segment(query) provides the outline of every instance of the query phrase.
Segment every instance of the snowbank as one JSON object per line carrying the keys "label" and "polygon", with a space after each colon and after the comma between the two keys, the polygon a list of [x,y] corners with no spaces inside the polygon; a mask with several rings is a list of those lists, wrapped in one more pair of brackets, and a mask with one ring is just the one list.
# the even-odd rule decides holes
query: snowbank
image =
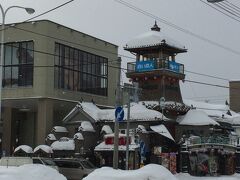
{"label": "snowbank", "polygon": [[123,170],[116,170],[109,167],[103,167],[94,171],[85,178],[83,180],[130,180],[177,180],[167,169],[160,165],[154,164],[149,164],[140,169],[136,170],[127,170],[129,171]]}
{"label": "snowbank", "polygon": [[0,179],[3,180],[44,180],[66,180],[66,178],[53,168],[37,164],[29,164],[18,167],[12,167],[0,166]]}

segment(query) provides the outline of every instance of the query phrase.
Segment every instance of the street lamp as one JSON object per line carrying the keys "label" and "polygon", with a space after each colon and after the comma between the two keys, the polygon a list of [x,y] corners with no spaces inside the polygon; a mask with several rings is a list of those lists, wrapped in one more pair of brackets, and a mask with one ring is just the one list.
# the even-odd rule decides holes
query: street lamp
{"label": "street lamp", "polygon": [[2,72],[3,68],[4,54],[4,41],[5,25],[5,20],[7,12],[11,9],[14,8],[24,9],[28,14],[32,14],[36,11],[32,8],[25,7],[19,6],[12,6],[8,7],[5,11],[3,8],[1,4],[0,3],[0,8],[2,15],[1,33],[1,49],[0,53],[1,51],[0,57],[1,55],[0,60],[0,121],[1,119],[1,106],[2,94],[1,96],[2,92],[2,82],[3,76]]}

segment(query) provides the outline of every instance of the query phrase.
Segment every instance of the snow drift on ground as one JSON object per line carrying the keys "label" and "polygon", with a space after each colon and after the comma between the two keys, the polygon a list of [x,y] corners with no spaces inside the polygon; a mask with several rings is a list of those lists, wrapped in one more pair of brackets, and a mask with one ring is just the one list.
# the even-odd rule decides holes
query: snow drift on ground
{"label": "snow drift on ground", "polygon": [[12,167],[0,166],[0,180],[65,180],[67,179],[56,170],[50,167],[45,166],[37,164],[27,164],[29,165],[25,165],[18,167]]}
{"label": "snow drift on ground", "polygon": [[149,164],[137,170],[128,170],[130,171],[122,170],[116,170],[112,168],[108,167],[103,167],[94,171],[85,178],[82,180],[177,180],[167,169],[160,165],[154,164]]}

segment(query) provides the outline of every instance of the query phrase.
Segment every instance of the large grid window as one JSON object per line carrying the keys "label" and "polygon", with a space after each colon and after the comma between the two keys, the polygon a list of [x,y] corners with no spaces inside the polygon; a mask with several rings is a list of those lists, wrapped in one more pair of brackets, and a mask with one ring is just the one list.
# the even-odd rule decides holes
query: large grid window
{"label": "large grid window", "polygon": [[107,58],[102,57],[64,45],[63,44],[55,43],[55,87],[61,89],[65,89],[74,91],[78,91],[85,92],[98,95],[107,96],[108,78],[108,62]]}
{"label": "large grid window", "polygon": [[33,72],[34,52],[33,54],[34,45],[33,41],[29,41],[25,42],[21,42],[7,43],[4,46],[4,52],[3,73],[3,79],[2,83],[3,87],[7,87],[12,88],[10,87],[28,86],[32,86],[33,84]]}

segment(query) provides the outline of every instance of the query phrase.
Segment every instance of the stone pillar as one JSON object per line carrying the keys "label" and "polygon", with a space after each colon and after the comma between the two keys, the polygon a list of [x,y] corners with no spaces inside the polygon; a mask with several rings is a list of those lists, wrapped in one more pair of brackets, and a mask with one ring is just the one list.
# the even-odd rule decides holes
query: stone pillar
{"label": "stone pillar", "polygon": [[44,99],[39,99],[38,102],[37,116],[36,129],[36,145],[45,144],[45,139],[47,135],[51,131],[53,123],[53,104],[52,100]]}
{"label": "stone pillar", "polygon": [[4,110],[2,116],[3,114],[3,128],[2,145],[2,152],[5,153],[6,156],[9,156],[11,154],[12,150],[12,144],[13,134],[12,129],[13,131],[12,114],[12,108],[8,107],[4,107]]}

